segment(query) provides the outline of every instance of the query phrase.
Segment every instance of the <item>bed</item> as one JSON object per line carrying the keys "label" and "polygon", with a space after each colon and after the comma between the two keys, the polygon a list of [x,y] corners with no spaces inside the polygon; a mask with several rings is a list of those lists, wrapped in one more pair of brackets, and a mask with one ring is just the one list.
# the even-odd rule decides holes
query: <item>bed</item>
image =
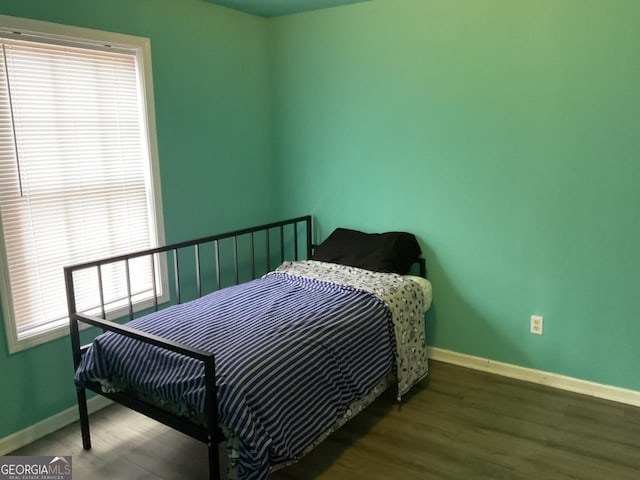
{"label": "bed", "polygon": [[[431,302],[430,284],[425,278],[425,264],[414,236],[400,231],[374,235],[338,228],[321,245],[313,245],[310,215],[65,268],[75,379],[84,449],[91,449],[86,390],[96,392],[208,444],[210,478],[265,479],[272,470],[295,462],[394,384],[399,398],[428,374],[423,317]],[[79,331],[82,323],[103,329],[100,335]],[[111,320],[125,310],[129,321],[123,324]],[[81,336],[90,335],[91,342],[82,346]],[[97,288],[98,296],[86,293]]]}

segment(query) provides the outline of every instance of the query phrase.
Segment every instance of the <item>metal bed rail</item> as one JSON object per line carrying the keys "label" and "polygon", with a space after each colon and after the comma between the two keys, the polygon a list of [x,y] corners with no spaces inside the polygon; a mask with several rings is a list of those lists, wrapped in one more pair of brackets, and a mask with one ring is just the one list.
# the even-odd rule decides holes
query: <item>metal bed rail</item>
{"label": "metal bed rail", "polygon": [[[91,390],[208,444],[210,479],[220,480],[220,462],[217,445],[225,439],[218,425],[217,388],[215,382],[215,358],[213,354],[184,344],[166,339],[107,319],[108,310],[103,289],[103,267],[124,261],[128,318],[133,320],[135,307],[133,298],[130,269],[131,259],[150,257],[154,311],[159,310],[155,255],[171,253],[173,257],[174,291],[177,303],[181,303],[183,299],[181,286],[179,252],[192,248],[195,260],[194,270],[197,296],[203,296],[203,286],[201,252],[201,245],[212,243],[214,247],[215,290],[222,287],[222,268],[220,241],[231,239],[233,250],[234,285],[240,283],[240,266],[238,238],[249,236],[249,259],[251,278],[255,278],[257,270],[256,237],[260,233],[264,235],[264,258],[266,271],[271,270],[274,255],[281,263],[286,257],[286,245],[294,252],[291,259],[298,260],[300,251],[299,243],[303,242],[306,258],[310,258],[313,246],[312,241],[311,216],[307,215],[286,220],[197,239],[65,267],[64,270],[73,357],[74,371],[78,368],[84,353],[91,344],[82,346],[80,336],[80,322],[144,342],[203,362],[205,374],[205,410],[206,426],[200,426],[125,393],[102,393],[99,383],[91,383],[76,387],[83,445],[83,449],[91,449],[91,443],[87,404],[86,389]],[[95,268],[98,277],[99,305],[92,310],[99,310],[101,317],[78,311],[74,273]],[[272,230],[277,231],[279,251],[273,248]],[[303,230],[301,242],[299,229]],[[291,234],[289,238],[284,239],[286,234]]]}

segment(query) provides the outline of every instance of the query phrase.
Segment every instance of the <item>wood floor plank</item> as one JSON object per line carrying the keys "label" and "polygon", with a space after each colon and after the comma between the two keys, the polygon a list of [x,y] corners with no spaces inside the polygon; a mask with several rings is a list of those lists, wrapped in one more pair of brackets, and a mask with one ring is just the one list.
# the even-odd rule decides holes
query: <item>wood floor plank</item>
{"label": "wood floor plank", "polygon": [[[273,473],[272,480],[370,480],[401,479],[412,480],[503,479],[588,480],[589,479],[640,479],[640,409],[437,362],[431,362],[431,379],[422,382],[398,404],[393,391],[386,392],[373,404],[328,438],[298,463]],[[71,425],[15,452],[20,455],[73,455],[74,480],[129,479],[162,480],[207,479],[207,453],[203,444],[118,405],[113,405],[91,416],[93,449],[83,452],[78,424]]]}

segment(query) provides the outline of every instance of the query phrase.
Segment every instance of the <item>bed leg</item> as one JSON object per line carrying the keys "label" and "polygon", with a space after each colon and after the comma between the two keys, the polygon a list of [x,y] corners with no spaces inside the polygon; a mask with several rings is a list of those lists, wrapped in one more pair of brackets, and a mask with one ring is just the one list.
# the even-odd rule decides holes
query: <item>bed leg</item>
{"label": "bed leg", "polygon": [[208,445],[209,467],[209,480],[221,480],[220,463],[218,444],[213,439],[209,439]]}
{"label": "bed leg", "polygon": [[91,442],[89,425],[88,410],[87,405],[86,390],[83,388],[77,387],[77,398],[79,411],[81,431],[82,435],[82,439],[83,449],[87,450],[91,449]]}

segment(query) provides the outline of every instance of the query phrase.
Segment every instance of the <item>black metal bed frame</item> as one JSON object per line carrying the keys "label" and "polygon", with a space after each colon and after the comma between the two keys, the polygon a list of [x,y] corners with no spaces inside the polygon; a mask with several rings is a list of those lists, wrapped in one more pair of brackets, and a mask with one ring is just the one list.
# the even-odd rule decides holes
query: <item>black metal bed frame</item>
{"label": "black metal bed frame", "polygon": [[[285,260],[285,229],[293,231],[293,260],[299,260],[299,224],[304,227],[305,258],[310,258],[313,246],[312,241],[311,216],[307,215],[287,220],[155,248],[66,267],[64,269],[73,356],[74,371],[78,368],[83,355],[91,344],[81,345],[79,323],[87,324],[153,345],[203,362],[205,374],[205,427],[198,425],[130,395],[121,392],[111,393],[103,392],[99,383],[88,383],[83,386],[76,386],[83,447],[86,451],[91,448],[86,389],[90,390],[169,426],[207,444],[208,448],[209,476],[211,480],[219,480],[221,476],[218,445],[226,439],[218,425],[217,388],[215,382],[215,359],[214,354],[129,327],[106,319],[105,304],[102,281],[102,269],[104,265],[124,262],[126,279],[129,320],[134,318],[129,264],[132,259],[146,257],[151,259],[154,312],[160,308],[156,288],[155,265],[157,255],[173,253],[174,286],[177,303],[182,303],[181,292],[179,252],[192,248],[195,256],[195,272],[198,297],[203,295],[202,287],[200,249],[202,245],[212,243],[215,254],[215,265],[216,289],[221,288],[220,240],[231,239],[233,247],[234,284],[238,285],[240,277],[238,239],[247,235],[250,243],[249,252],[252,278],[256,278],[256,261],[255,240],[256,234],[264,233],[266,271],[271,270],[273,230],[279,231],[279,257],[281,262]],[[74,272],[89,269],[97,269],[100,298],[101,318],[78,312],[76,302]]]}
{"label": "black metal bed frame", "polygon": [[[202,238],[70,266],[64,268],[73,356],[74,372],[78,368],[83,355],[92,344],[82,345],[80,337],[80,323],[100,328],[104,332],[109,331],[201,361],[204,365],[205,379],[205,426],[201,426],[128,394],[123,392],[103,392],[99,383],[88,382],[83,386],[76,385],[83,449],[88,450],[91,446],[86,389],[90,390],[158,421],[207,444],[208,448],[209,476],[210,480],[221,480],[218,445],[226,439],[218,424],[217,388],[215,382],[215,354],[154,335],[107,319],[102,278],[102,266],[124,262],[125,270],[129,321],[135,317],[129,264],[132,259],[150,257],[153,291],[153,311],[162,308],[158,301],[158,293],[156,289],[156,255],[173,254],[174,292],[178,303],[182,303],[179,252],[188,249],[193,249],[195,260],[195,279],[198,298],[203,295],[200,247],[205,244],[214,244],[215,290],[222,288],[221,273],[220,241],[231,239],[233,247],[234,285],[240,284],[240,268],[238,239],[247,236],[249,240],[249,260],[252,279],[256,278],[256,257],[255,244],[256,234],[263,234],[266,272],[271,270],[273,230],[279,232],[279,259],[281,264],[285,259],[285,245],[294,250],[292,260],[299,260],[299,227],[304,227],[303,243],[306,248],[305,256],[309,259],[315,246],[312,242],[312,217],[309,215]],[[74,272],[96,268],[100,301],[99,309],[102,317],[79,312],[76,302]],[[420,276],[426,277],[425,259],[421,258],[417,261]],[[290,244],[285,241],[285,235],[291,229],[293,233]],[[170,306],[173,302],[165,302],[164,306]]]}

